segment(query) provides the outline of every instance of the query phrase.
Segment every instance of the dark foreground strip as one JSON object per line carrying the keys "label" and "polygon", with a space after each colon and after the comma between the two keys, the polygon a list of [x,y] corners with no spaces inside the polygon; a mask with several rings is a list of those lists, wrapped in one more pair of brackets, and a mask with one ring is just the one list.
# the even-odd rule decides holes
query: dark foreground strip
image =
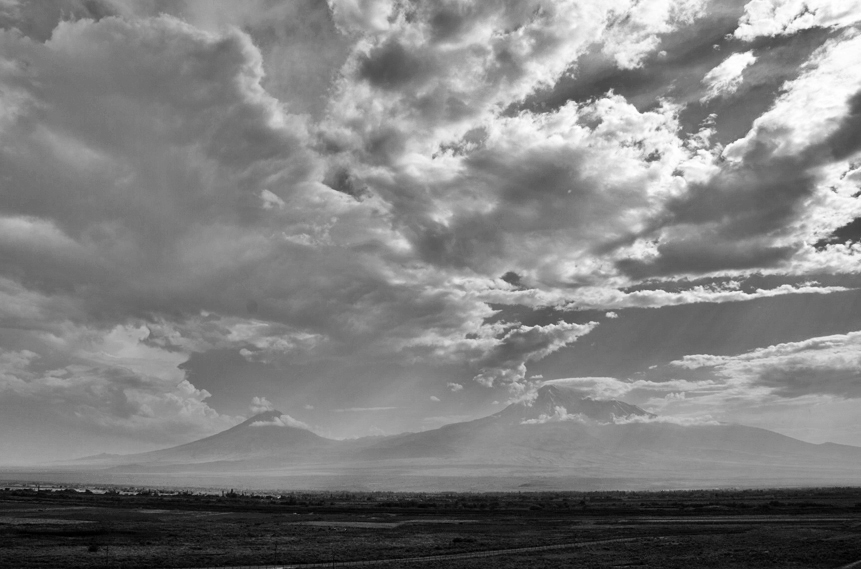
{"label": "dark foreground strip", "polygon": [[[599,545],[611,543],[628,542],[643,538],[619,538],[540,546],[491,550],[454,554],[448,554],[414,557],[369,560],[351,561],[336,561],[294,564],[282,564],[248,565],[212,568],[215,569],[301,569],[310,568],[372,566],[391,563],[412,563],[442,560],[454,560],[487,557],[574,548],[592,545]],[[192,569],[210,569],[201,567]]]}

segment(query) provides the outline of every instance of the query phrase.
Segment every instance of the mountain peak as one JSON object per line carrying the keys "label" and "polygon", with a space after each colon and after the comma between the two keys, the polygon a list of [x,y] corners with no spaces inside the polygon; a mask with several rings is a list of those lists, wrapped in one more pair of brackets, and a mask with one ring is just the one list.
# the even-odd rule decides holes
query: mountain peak
{"label": "mountain peak", "polygon": [[558,416],[563,409],[566,416],[575,415],[581,415],[588,419],[603,423],[611,423],[618,419],[634,417],[655,417],[655,415],[644,410],[637,406],[618,400],[601,400],[585,396],[578,390],[557,385],[545,384],[539,388],[534,399],[512,404],[496,415],[520,422],[527,421],[541,420]]}
{"label": "mountain peak", "polygon": [[284,413],[278,410],[269,410],[258,414],[251,417],[239,425],[240,427],[245,426],[250,426],[254,423],[261,422],[272,422],[281,417]]}

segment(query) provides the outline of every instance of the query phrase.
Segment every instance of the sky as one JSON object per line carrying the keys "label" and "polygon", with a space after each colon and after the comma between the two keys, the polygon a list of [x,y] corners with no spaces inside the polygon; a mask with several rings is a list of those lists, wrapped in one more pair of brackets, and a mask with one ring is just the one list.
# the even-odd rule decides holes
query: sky
{"label": "sky", "polygon": [[627,401],[680,424],[727,422],[763,427],[811,442],[861,442],[861,0],[510,0],[506,1],[310,0],[140,0],[0,1],[0,462],[8,464],[164,448],[222,431],[261,411],[279,409],[285,423],[340,438],[424,430],[493,413],[512,401],[527,401],[546,380],[578,389],[586,396]]}

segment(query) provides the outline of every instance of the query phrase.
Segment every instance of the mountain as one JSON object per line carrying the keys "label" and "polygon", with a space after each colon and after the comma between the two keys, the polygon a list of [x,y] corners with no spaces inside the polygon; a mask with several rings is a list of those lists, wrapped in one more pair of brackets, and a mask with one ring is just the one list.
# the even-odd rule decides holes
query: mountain
{"label": "mountain", "polygon": [[107,457],[100,463],[117,473],[201,473],[253,477],[268,476],[294,487],[318,487],[404,489],[513,489],[523,484],[557,488],[580,489],[585,487],[640,488],[856,484],[861,482],[861,448],[834,444],[811,444],[762,429],[730,424],[679,425],[622,401],[593,399],[561,386],[545,385],[531,399],[510,405],[496,414],[423,432],[341,441],[330,440],[293,425],[278,411],[265,412],[217,435],[168,449],[120,457]]}
{"label": "mountain", "polygon": [[617,400],[599,400],[588,397],[582,397],[578,391],[550,384],[539,387],[534,398],[510,405],[494,416],[511,423],[536,422],[545,421],[560,417],[581,418],[601,423],[611,423],[617,420],[635,418],[653,418],[657,416],[636,406]]}
{"label": "mountain", "polygon": [[229,429],[211,436],[171,448],[130,455],[102,455],[90,457],[91,461],[101,459],[105,462],[118,465],[146,465],[148,470],[169,464],[188,465],[221,462],[234,462],[238,464],[275,458],[280,462],[289,461],[302,462],[321,457],[341,443],[317,435],[309,430],[289,425],[282,418],[284,413],[274,410],[261,413]]}
{"label": "mountain", "polygon": [[472,421],[447,425],[436,430],[399,435],[382,440],[363,450],[360,456],[367,459],[436,457],[453,459],[458,458],[473,461],[478,459],[486,463],[505,463],[528,464],[537,461],[543,464],[558,462],[576,449],[599,452],[600,442],[588,431],[587,424],[600,424],[639,417],[652,419],[656,416],[636,406],[614,400],[600,400],[584,397],[577,391],[546,384],[539,389],[533,398],[511,404],[497,414]]}
{"label": "mountain", "polygon": [[861,465],[861,448],[834,444],[811,444],[763,429],[732,424],[707,424],[681,425],[666,421],[634,405],[614,400],[599,400],[581,397],[577,391],[547,384],[539,389],[535,400],[511,404],[499,413],[473,421],[448,425],[436,430],[402,435],[384,440],[364,451],[366,455],[389,458],[444,457],[469,459],[486,455],[490,461],[523,464],[540,459],[540,463],[567,466],[621,458],[629,464],[636,462],[668,464],[700,463],[765,464],[806,465],[821,468],[823,459],[835,464],[846,462]]}

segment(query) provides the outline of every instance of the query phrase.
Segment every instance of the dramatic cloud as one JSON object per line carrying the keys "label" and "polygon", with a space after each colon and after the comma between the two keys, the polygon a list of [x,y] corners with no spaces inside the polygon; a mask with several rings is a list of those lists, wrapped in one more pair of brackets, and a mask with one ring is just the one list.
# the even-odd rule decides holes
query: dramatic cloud
{"label": "dramatic cloud", "polygon": [[[61,336],[50,331],[34,332],[28,343],[34,350],[0,351],[0,396],[14,397],[27,404],[50,403],[53,413],[69,420],[111,429],[119,434],[144,436],[149,439],[181,440],[186,433],[203,434],[235,425],[239,418],[220,415],[207,405],[208,391],[197,389],[187,381],[177,366],[186,359],[183,355],[148,346],[141,342],[147,335],[146,328],[117,327],[102,335],[66,324],[60,326]],[[3,411],[8,416],[16,415],[15,408]]]}
{"label": "dramatic cloud", "polygon": [[815,27],[838,27],[849,26],[861,20],[861,3],[854,0],[752,0],[745,5],[745,12],[734,35],[742,40],[752,40],[759,36],[787,35]]}
{"label": "dramatic cloud", "polygon": [[780,398],[794,398],[812,395],[821,395],[847,399],[861,399],[861,332],[814,338],[800,342],[785,343],[759,349],[736,356],[689,355],[671,364],[683,369],[708,371],[727,385],[749,387]]}
{"label": "dramatic cloud", "polygon": [[663,393],[674,394],[674,398],[683,398],[685,391],[708,392],[720,386],[722,382],[707,380],[692,381],[679,379],[670,379],[657,381],[641,379],[622,380],[610,377],[572,377],[545,381],[540,385],[560,385],[578,390],[587,396],[599,399],[622,399],[628,397],[633,393],[637,392],[641,395],[646,394]]}
{"label": "dramatic cloud", "polygon": [[[561,370],[575,343],[601,341],[595,353],[609,353],[614,331],[641,307],[667,314],[666,329],[676,330],[675,308],[853,294],[861,271],[861,198],[861,39],[858,2],[755,0],[729,7],[713,1],[549,0],[407,3],[390,0],[128,2],[124,0],[33,2],[0,0],[0,426],[55,415],[70,439],[97,429],[150,443],[184,440],[235,424],[243,414],[275,409],[326,414],[338,436],[382,427],[361,423],[362,411],[378,411],[387,433],[411,425],[417,415],[458,416],[499,399],[525,397],[549,360]],[[626,379],[601,378],[616,373],[596,366],[570,382],[596,396],[642,398],[671,409],[716,397],[716,385],[747,401],[805,393],[805,374],[818,377],[830,397],[855,397],[845,352],[821,350],[808,369],[787,360],[693,368],[650,361],[659,370]],[[687,379],[658,375],[668,369],[695,374]],[[776,343],[766,338],[731,353]],[[446,389],[459,395],[435,402]]]}
{"label": "dramatic cloud", "polygon": [[519,327],[505,333],[500,340],[474,364],[480,368],[480,373],[473,378],[479,383],[488,386],[500,383],[517,390],[523,389],[522,381],[526,374],[526,362],[538,360],[562,348],[593,329],[598,323],[592,322],[584,325],[561,322],[545,326]]}
{"label": "dramatic cloud", "polygon": [[[857,72],[861,36],[854,30],[829,41],[813,55],[799,78],[784,85],[785,92],[768,112],[757,118],[747,136],[728,145],[720,155],[723,159],[714,176],[690,186],[689,191],[673,200],[656,219],[656,225],[641,233],[640,239],[650,238],[649,245],[638,240],[643,252],[616,263],[630,277],[639,278],[685,273],[700,274],[727,272],[745,272],[755,269],[776,272],[816,256],[810,245],[859,214],[854,184],[830,184],[829,170],[853,170],[850,160],[861,148],[857,141],[861,73]],[[857,271],[857,261],[845,258],[844,271]]]}

